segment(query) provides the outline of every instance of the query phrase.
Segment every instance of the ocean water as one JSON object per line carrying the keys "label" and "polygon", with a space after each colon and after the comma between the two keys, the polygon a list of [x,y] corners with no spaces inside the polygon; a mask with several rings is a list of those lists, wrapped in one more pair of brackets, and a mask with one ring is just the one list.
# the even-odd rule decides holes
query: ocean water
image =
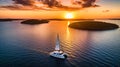
{"label": "ocean water", "polygon": [[[21,24],[20,22],[24,20],[18,20],[16,21],[12,21],[0,22],[0,67],[120,67],[120,28],[114,30],[102,31],[93,31],[81,30],[73,29],[68,27],[69,24],[74,22],[76,21],[50,21],[49,23],[36,25],[31,25]],[[65,60],[60,60],[49,56],[49,52],[53,51],[55,46],[56,35],[58,32],[60,39],[61,49],[68,54],[68,58]],[[106,22],[118,24],[120,27],[120,20],[97,20],[100,21],[106,21]]]}

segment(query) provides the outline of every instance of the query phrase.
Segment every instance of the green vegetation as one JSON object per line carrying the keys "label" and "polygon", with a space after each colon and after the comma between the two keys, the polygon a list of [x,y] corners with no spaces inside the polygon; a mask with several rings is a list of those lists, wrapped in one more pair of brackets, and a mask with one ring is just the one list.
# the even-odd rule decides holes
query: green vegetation
{"label": "green vegetation", "polygon": [[90,30],[94,30],[98,31],[103,30],[110,30],[119,28],[119,26],[115,24],[109,23],[98,21],[84,21],[82,22],[76,22],[69,25],[69,27],[77,29]]}
{"label": "green vegetation", "polygon": [[33,25],[37,24],[48,23],[50,21],[46,20],[40,20],[34,19],[31,19],[23,21],[20,23],[25,24],[29,24]]}

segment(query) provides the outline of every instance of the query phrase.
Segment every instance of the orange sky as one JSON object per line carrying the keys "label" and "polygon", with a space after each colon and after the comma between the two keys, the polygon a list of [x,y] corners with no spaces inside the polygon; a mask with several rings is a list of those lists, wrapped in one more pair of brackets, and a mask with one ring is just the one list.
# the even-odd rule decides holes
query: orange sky
{"label": "orange sky", "polygon": [[1,10],[0,11],[0,18],[32,18],[41,19],[39,18],[44,19],[59,18],[63,19],[65,17],[66,13],[70,12],[70,14],[71,12],[76,20],[76,18],[79,19],[85,19],[100,18],[120,18],[120,13],[119,12],[120,10],[117,9],[115,10],[116,9],[112,10],[112,8],[110,12],[103,12],[103,10],[99,7],[97,8],[88,8],[83,10],[75,11],[52,11],[38,10],[40,11],[36,10],[38,11],[26,10],[28,11],[22,10],[3,10],[5,11]]}
{"label": "orange sky", "polygon": [[[70,13],[69,12],[73,14],[75,20],[76,19],[87,19],[102,18],[120,18],[120,9],[118,9],[120,5],[113,3],[113,5],[110,5],[102,2],[98,3],[100,2],[97,3],[100,4],[100,7],[93,7],[85,8],[78,10],[74,11],[60,10],[55,10],[57,11],[53,10],[14,10],[1,8],[0,11],[0,18],[28,18],[43,19],[51,19],[58,18],[63,19],[65,17],[66,13]],[[70,3],[68,2],[63,2],[66,3]]]}

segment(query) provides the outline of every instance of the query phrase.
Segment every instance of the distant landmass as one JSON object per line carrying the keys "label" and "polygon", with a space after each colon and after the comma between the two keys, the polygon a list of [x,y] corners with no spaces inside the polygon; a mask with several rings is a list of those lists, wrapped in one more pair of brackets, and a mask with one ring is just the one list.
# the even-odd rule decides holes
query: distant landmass
{"label": "distant landmass", "polygon": [[[51,19],[35,19],[38,20],[53,20],[66,21],[73,21],[86,20],[120,20],[120,18],[103,18],[99,19],[101,18],[93,19],[62,19],[55,18]],[[2,18],[4,19],[0,19],[0,21],[7,21],[20,20],[28,20],[26,19],[18,19],[6,18]]]}
{"label": "distant landmass", "polygon": [[98,21],[81,21],[83,22],[79,22],[71,23],[69,26],[69,27],[77,29],[88,30],[98,31],[109,30],[115,29],[119,28],[119,26],[115,24],[109,23]]}
{"label": "distant landmass", "polygon": [[19,20],[24,20],[22,19],[13,19],[3,18],[5,19],[0,19],[0,21],[8,21]]}
{"label": "distant landmass", "polygon": [[89,19],[62,19],[55,18],[51,19],[47,19],[50,20],[54,20],[65,21],[65,20],[67,21],[71,21],[84,20],[120,20],[120,18],[101,18]]}

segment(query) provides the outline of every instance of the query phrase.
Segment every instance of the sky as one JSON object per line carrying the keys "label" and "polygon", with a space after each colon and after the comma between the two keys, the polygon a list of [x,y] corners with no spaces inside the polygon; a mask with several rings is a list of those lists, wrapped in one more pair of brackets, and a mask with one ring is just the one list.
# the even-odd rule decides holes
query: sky
{"label": "sky", "polygon": [[120,18],[120,12],[119,14],[120,10],[119,8],[120,4],[120,0],[0,0],[0,18],[17,18],[24,19],[22,18],[29,19],[27,18],[38,19],[65,19],[65,15],[68,13],[70,13],[74,16],[73,19],[89,19],[106,18]]}

